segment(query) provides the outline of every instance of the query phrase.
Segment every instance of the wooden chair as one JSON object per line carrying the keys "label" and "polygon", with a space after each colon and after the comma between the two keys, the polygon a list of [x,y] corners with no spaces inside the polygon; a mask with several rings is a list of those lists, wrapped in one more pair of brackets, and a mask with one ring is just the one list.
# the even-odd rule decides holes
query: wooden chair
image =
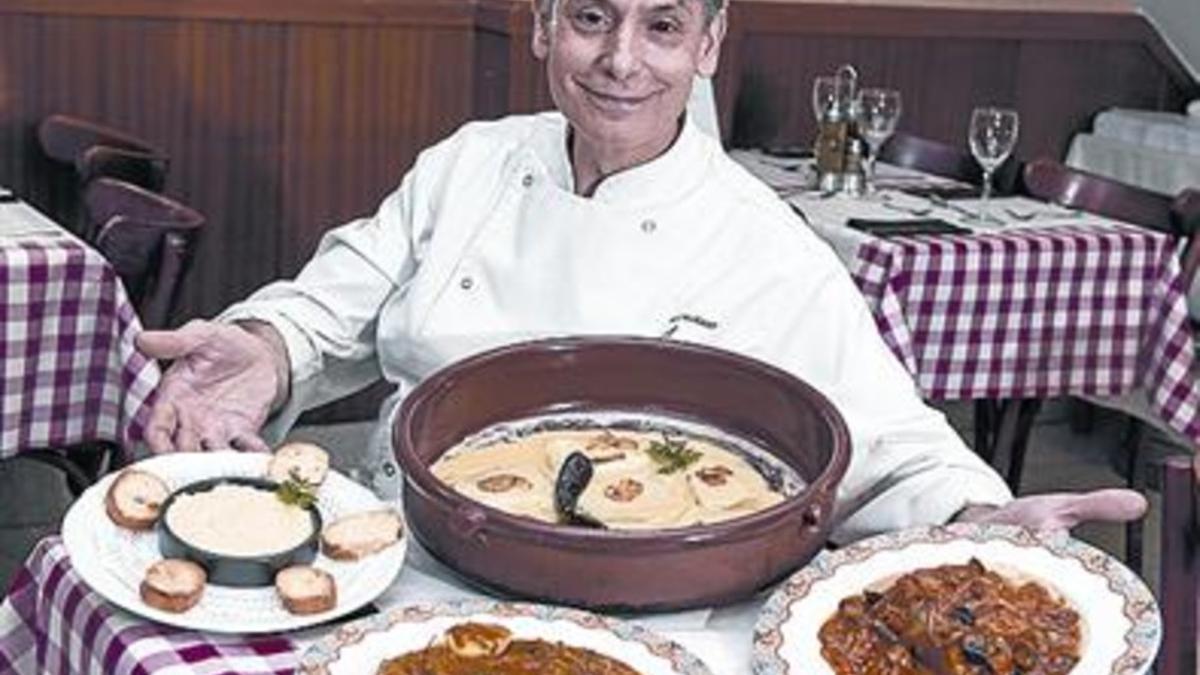
{"label": "wooden chair", "polygon": [[[978,163],[965,147],[960,148],[937,141],[903,133],[895,133],[880,150],[878,160],[886,163],[918,170],[977,186],[982,184],[982,171]],[[1008,194],[1013,191],[1019,171],[1019,162],[1009,158],[994,174],[994,188],[998,194]]]}
{"label": "wooden chair", "polygon": [[96,234],[79,228],[81,217],[79,210],[81,189],[95,178],[105,176],[120,179],[151,191],[157,192],[163,190],[169,166],[169,159],[165,153],[145,140],[116,129],[69,115],[55,114],[44,119],[38,126],[37,135],[43,153],[51,160],[67,170],[53,181],[52,204],[51,209],[55,217],[66,226],[74,228],[90,240]]}
{"label": "wooden chair", "polygon": [[1171,457],[1162,466],[1163,513],[1161,523],[1161,546],[1159,594],[1163,620],[1163,638],[1157,662],[1157,675],[1194,675],[1198,672],[1197,647],[1197,614],[1200,589],[1200,457]]}
{"label": "wooden chair", "polygon": [[205,221],[202,215],[190,208],[171,199],[123,181],[110,178],[99,178],[89,183],[84,194],[84,204],[90,226],[96,233],[93,244],[111,263],[121,279],[146,329],[158,329],[168,326],[184,277],[190,266],[199,235]]}
{"label": "wooden chair", "polygon": [[982,172],[978,164],[969,152],[940,142],[904,133],[895,133],[879,151],[878,160],[899,166],[911,168],[977,185],[981,182]]}
{"label": "wooden chair", "polygon": [[1169,197],[1095,174],[1072,168],[1050,159],[1038,159],[1025,166],[1024,173],[1024,189],[1028,195],[1064,206],[1140,225],[1152,229],[1178,235],[1172,214],[1172,201]]}

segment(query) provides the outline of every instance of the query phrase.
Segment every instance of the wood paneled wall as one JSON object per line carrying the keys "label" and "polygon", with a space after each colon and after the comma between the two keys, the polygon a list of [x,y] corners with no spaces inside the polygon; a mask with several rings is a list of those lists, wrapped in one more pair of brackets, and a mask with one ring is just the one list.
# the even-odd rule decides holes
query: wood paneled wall
{"label": "wood paneled wall", "polygon": [[[1063,155],[1072,135],[1087,126],[1095,112],[1113,106],[1159,110],[1180,110],[1187,101],[1200,95],[1200,88],[1141,15],[1111,11],[1016,11],[944,7],[907,7],[805,2],[732,0],[730,24],[715,85],[726,143],[731,147],[808,144],[815,133],[810,94],[813,77],[832,73],[842,62],[856,65],[864,84],[901,89],[904,109],[901,127],[910,132],[964,146],[970,110],[979,104],[1015,106],[1022,114],[1022,131],[1017,153],[1024,157]],[[539,66],[529,55],[527,10],[516,8],[511,21],[512,40],[510,106],[517,111],[541,109],[551,104]]]}
{"label": "wood paneled wall", "polygon": [[[167,191],[206,214],[210,222],[176,320],[213,314],[268,280],[296,272],[326,228],[372,211],[422,149],[469,119],[544,109],[551,105],[540,66],[529,51],[530,10],[523,0],[0,0],[0,181],[50,210],[61,194],[49,188],[51,171],[36,149],[34,127],[45,115],[64,111],[120,127],[161,145],[173,158]],[[903,90],[905,130],[955,143],[964,138],[969,109],[980,103],[1012,104],[1022,112],[1021,156],[1061,156],[1070,138],[1098,110],[1111,106],[1175,110],[1200,91],[1143,18],[1116,10],[1038,11],[801,2],[782,0],[733,0],[731,23],[716,84],[726,142],[736,147],[808,143],[814,130],[808,92],[812,78],[848,61],[859,66],[864,81]]]}
{"label": "wood paneled wall", "polygon": [[814,8],[795,5],[771,5],[760,11],[738,11],[732,43],[738,67],[730,74],[739,81],[726,91],[734,107],[730,140],[739,145],[804,141],[814,132],[808,85],[817,73],[832,71],[841,61],[857,64],[864,82],[896,87],[903,92],[905,108],[902,126],[913,133],[963,145],[970,109],[979,104],[1002,104],[1022,112],[1022,132],[1017,152],[1022,156],[1062,156],[1072,134],[1085,127],[1096,111],[1112,106],[1179,110],[1198,87],[1140,15],[1039,12],[1001,12],[981,10],[838,7]]}

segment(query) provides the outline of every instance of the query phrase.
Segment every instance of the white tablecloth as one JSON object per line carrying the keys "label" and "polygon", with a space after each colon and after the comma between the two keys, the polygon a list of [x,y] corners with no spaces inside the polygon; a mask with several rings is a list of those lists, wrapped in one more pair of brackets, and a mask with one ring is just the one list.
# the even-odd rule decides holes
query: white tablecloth
{"label": "white tablecloth", "polygon": [[1160,111],[1133,110],[1115,108],[1099,113],[1093,122],[1093,135],[1126,142],[1148,148],[1200,157],[1200,117],[1194,117],[1188,114]]}
{"label": "white tablecloth", "polygon": [[1186,188],[1200,188],[1200,147],[1195,155],[1152,148],[1131,142],[1093,134],[1075,134],[1066,161],[1067,165],[1109,177],[1125,183],[1168,195],[1174,195]]}

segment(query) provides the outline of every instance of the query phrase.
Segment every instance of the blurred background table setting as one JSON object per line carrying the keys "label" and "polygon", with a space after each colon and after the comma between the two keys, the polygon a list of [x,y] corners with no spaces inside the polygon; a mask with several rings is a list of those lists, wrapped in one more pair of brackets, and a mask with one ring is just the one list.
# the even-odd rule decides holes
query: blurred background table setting
{"label": "blurred background table setting", "polygon": [[799,218],[834,250],[862,290],[886,342],[911,371],[924,395],[933,400],[976,400],[975,447],[1018,487],[1033,419],[1045,398],[1063,395],[1142,398],[1141,414],[1185,437],[1200,441],[1200,392],[1191,376],[1194,360],[1186,297],[1194,272],[1181,254],[1189,241],[1175,227],[1180,218],[1166,201],[1112,188],[1047,159],[1022,164],[1011,157],[1020,130],[1017,110],[985,104],[973,109],[962,146],[956,147],[905,134],[901,128],[901,92],[859,85],[858,70],[845,64],[832,76],[817,76],[812,89],[818,128],[811,156],[762,150],[732,150],[731,156],[785,199]]}

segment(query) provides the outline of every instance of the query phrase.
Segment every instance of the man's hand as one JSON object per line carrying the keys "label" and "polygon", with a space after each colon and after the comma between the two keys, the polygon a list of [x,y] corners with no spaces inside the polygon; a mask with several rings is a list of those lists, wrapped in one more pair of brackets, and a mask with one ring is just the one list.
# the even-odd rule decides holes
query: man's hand
{"label": "man's hand", "polygon": [[1086,493],[1056,493],[1019,498],[1001,507],[989,506],[969,506],[960,513],[955,520],[962,522],[992,523],[1017,525],[1040,530],[1069,530],[1082,523],[1090,521],[1123,522],[1139,519],[1144,515],[1148,507],[1147,500],[1138,492],[1125,489],[1104,489]]}
{"label": "man's hand", "polygon": [[286,391],[287,357],[281,341],[273,330],[256,324],[249,328],[205,321],[191,321],[176,331],[145,331],[137,337],[137,348],[149,357],[174,361],[157,389],[157,398],[146,431],[146,442],[155,453],[233,448],[243,450],[270,451],[258,433],[274,406]]}

